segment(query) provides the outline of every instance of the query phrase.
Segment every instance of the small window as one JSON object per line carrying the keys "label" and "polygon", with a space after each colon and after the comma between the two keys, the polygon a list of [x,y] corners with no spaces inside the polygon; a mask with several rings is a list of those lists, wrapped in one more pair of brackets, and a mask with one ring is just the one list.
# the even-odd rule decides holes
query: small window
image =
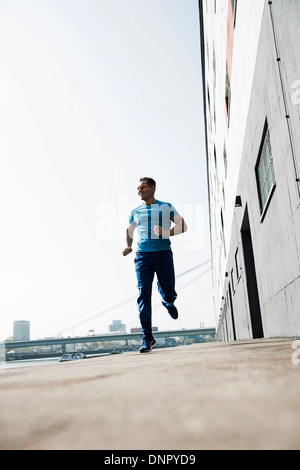
{"label": "small window", "polygon": [[221,208],[221,215],[220,213],[221,219],[221,238],[223,243],[224,255],[226,259],[226,248],[225,241],[224,226],[223,213]]}
{"label": "small window", "polygon": [[225,92],[225,106],[226,114],[227,126],[229,129],[230,120],[230,116],[231,98],[231,90],[229,77],[228,68],[226,65],[226,73]]}
{"label": "small window", "polygon": [[217,170],[217,158],[216,151],[216,147],[214,144],[214,161],[216,172]]}
{"label": "small window", "polygon": [[238,247],[235,254],[235,263],[236,277],[239,282],[240,277],[240,273],[239,260]]}
{"label": "small window", "polygon": [[231,281],[232,285],[233,293],[235,293],[235,289],[234,276],[234,272],[232,268],[231,273]]}
{"label": "small window", "polygon": [[268,127],[267,122],[266,122],[260,149],[257,163],[256,168],[256,174],[260,207],[261,212],[262,216],[263,216],[267,208],[275,187],[276,186],[271,145],[270,139],[270,135]]}
{"label": "small window", "polygon": [[233,26],[235,29],[236,18],[237,2],[237,0],[231,0],[232,5],[233,19]]}

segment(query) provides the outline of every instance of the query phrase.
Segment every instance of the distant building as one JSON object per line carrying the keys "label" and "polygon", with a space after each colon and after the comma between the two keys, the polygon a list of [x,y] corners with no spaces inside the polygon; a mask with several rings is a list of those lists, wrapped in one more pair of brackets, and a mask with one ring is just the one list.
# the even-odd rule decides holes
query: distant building
{"label": "distant building", "polygon": [[126,325],[121,322],[121,320],[113,320],[112,324],[109,325],[109,332],[126,332]]}
{"label": "distant building", "polygon": [[229,340],[269,337],[291,337],[300,335],[300,103],[300,0],[240,0],[199,0],[204,108],[208,176],[213,286],[218,339]]}
{"label": "distant building", "polygon": [[[141,327],[134,327],[130,329],[130,333],[142,333],[142,331]],[[158,331],[158,327],[154,326],[152,328],[153,333],[154,332]]]}
{"label": "distant building", "polygon": [[15,321],[13,325],[13,335],[16,341],[30,340],[30,322],[28,321],[23,320],[19,321]]}

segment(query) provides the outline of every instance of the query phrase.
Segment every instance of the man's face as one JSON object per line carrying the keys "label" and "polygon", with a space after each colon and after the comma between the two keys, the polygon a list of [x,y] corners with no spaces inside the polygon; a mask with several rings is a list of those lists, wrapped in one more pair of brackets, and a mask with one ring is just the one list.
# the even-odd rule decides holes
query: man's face
{"label": "man's face", "polygon": [[155,186],[149,186],[145,180],[141,180],[143,181],[140,181],[137,190],[138,188],[138,194],[141,198],[142,200],[146,200],[153,196],[155,191]]}

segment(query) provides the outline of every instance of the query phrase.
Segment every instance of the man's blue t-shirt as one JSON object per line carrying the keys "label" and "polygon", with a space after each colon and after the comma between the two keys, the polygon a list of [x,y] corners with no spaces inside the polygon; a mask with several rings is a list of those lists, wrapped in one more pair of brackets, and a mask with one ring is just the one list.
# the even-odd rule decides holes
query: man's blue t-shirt
{"label": "man's blue t-shirt", "polygon": [[169,237],[157,236],[154,231],[154,225],[161,227],[165,230],[170,230],[171,223],[171,219],[178,214],[178,213],[172,204],[156,200],[154,204],[150,205],[142,204],[130,212],[129,223],[137,227],[139,238],[137,252],[149,252],[167,250],[171,250],[171,243]]}

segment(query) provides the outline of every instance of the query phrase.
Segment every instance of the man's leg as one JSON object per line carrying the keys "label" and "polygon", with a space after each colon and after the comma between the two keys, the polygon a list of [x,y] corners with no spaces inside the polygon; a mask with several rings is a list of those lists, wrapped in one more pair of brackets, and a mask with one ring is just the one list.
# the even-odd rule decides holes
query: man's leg
{"label": "man's leg", "polygon": [[152,333],[152,308],[151,303],[152,291],[152,287],[154,275],[154,269],[149,256],[148,253],[137,252],[135,260],[135,266],[138,283],[139,295],[137,300],[141,325],[143,334],[145,339],[150,340],[153,338]]}
{"label": "man's leg", "polygon": [[171,310],[177,297],[177,294],[175,290],[175,276],[173,260],[173,255],[171,250],[168,250],[157,253],[157,258],[155,266],[156,269],[158,289],[162,297],[163,301],[163,305],[168,309],[170,314],[174,319],[179,317],[175,306],[172,314]]}

